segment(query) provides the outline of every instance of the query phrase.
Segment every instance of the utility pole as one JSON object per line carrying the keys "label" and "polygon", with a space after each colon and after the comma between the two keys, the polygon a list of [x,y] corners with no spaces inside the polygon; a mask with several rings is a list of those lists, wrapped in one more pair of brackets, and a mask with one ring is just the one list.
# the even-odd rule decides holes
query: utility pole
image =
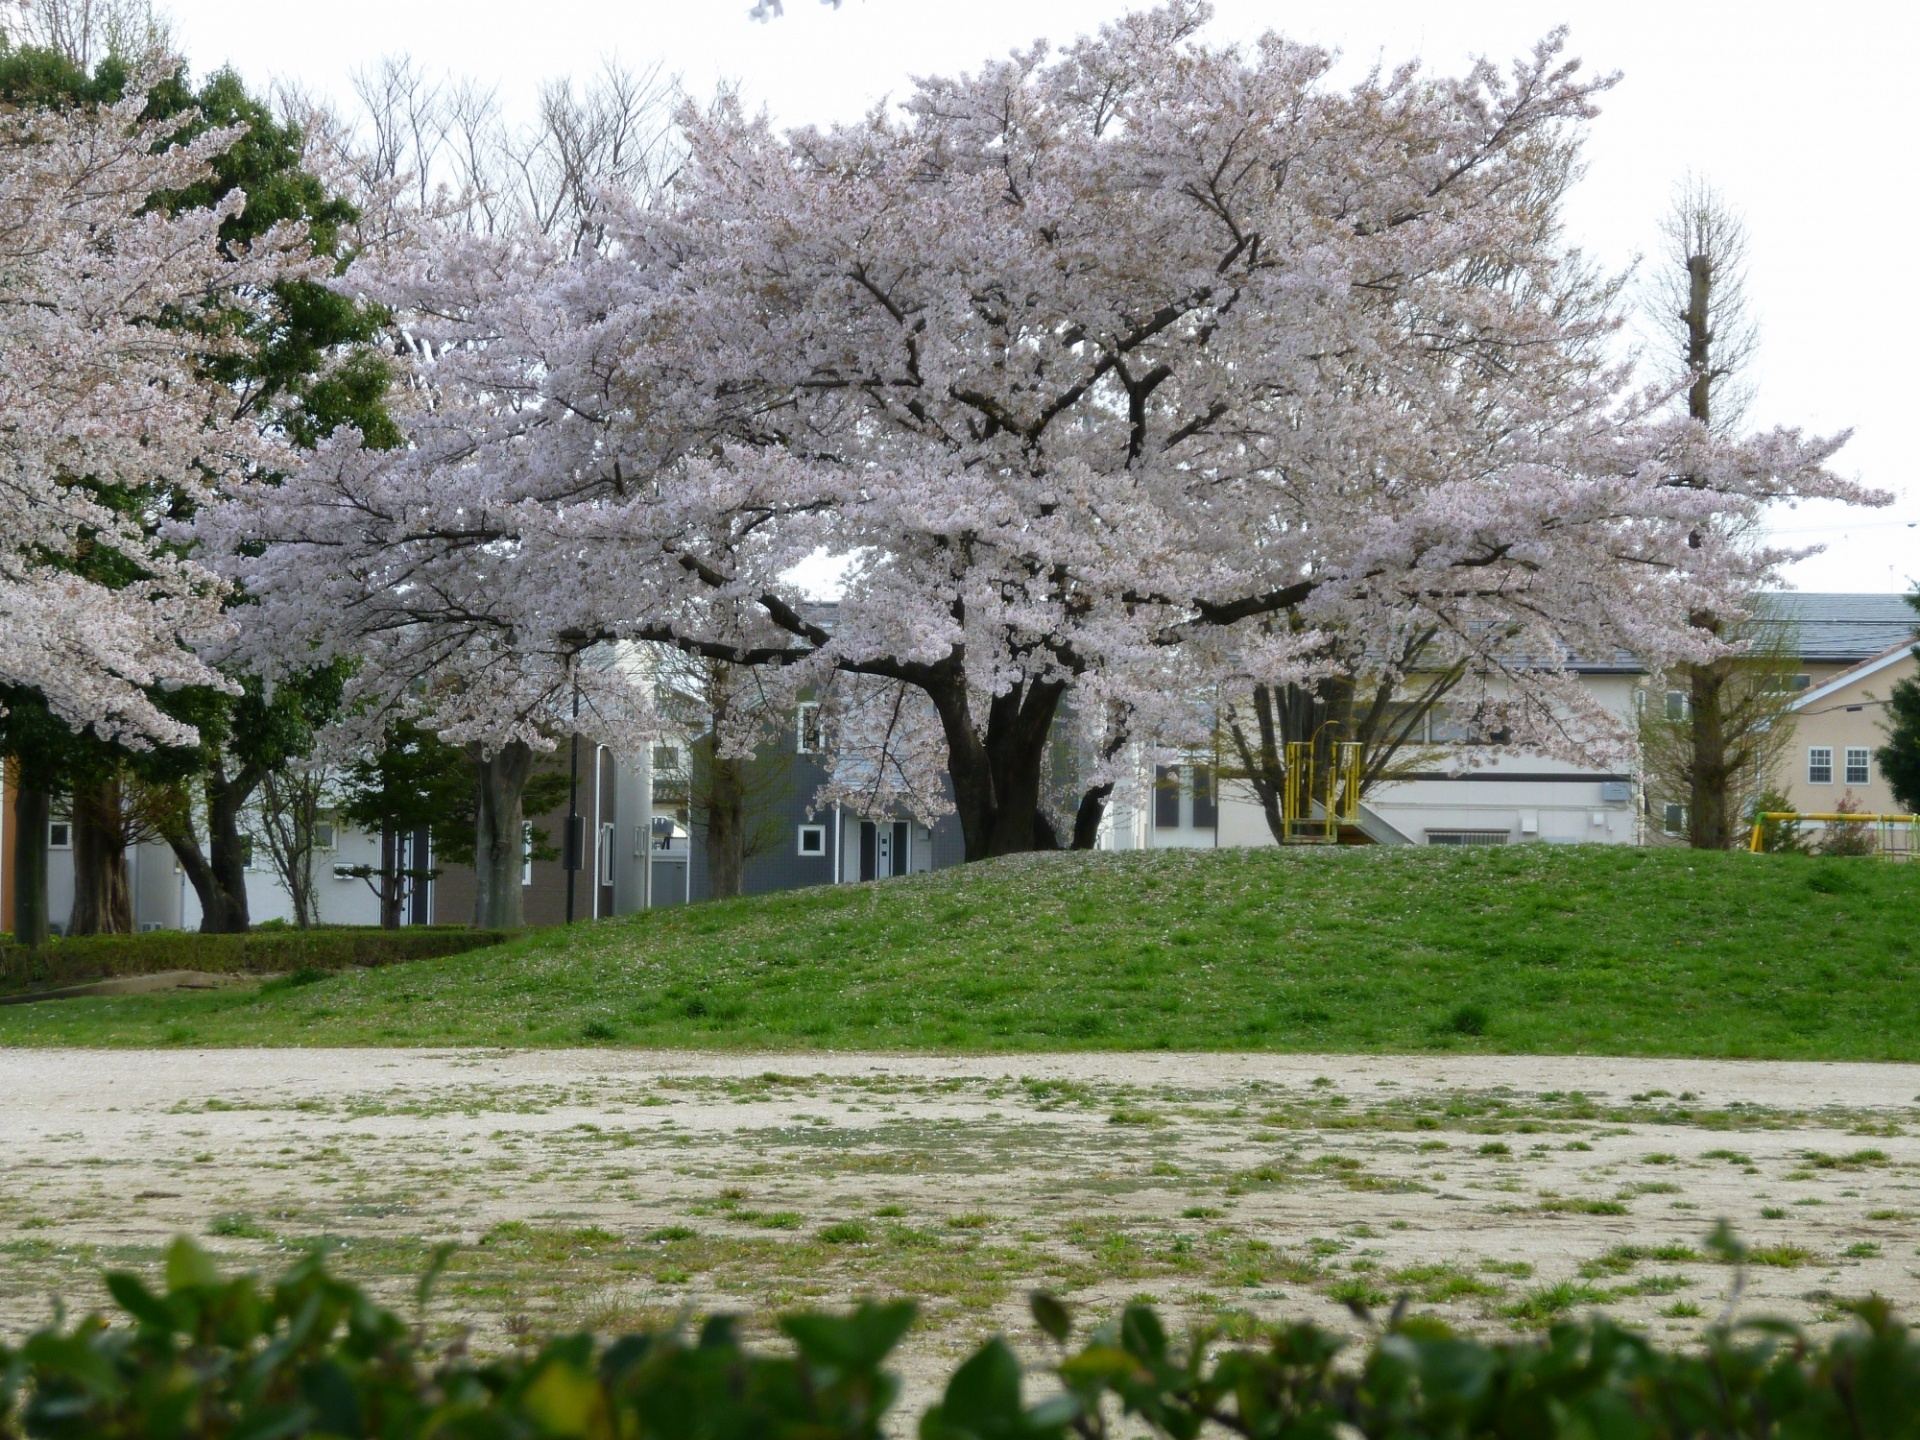
{"label": "utility pole", "polygon": [[578,722],[580,693],[577,675],[573,685],[569,801],[563,861],[566,872],[565,924],[572,925],[574,918],[576,887],[576,877],[582,865],[583,838],[578,807],[578,771],[579,745]]}

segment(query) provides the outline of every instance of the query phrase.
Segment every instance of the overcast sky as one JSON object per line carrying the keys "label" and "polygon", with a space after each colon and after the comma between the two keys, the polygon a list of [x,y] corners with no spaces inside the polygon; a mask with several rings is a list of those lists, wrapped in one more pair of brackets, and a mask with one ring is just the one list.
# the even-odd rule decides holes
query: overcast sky
{"label": "overcast sky", "polygon": [[[1720,0],[1556,0],[1552,3],[1427,0],[1217,0],[1212,39],[1251,39],[1269,27],[1340,51],[1349,70],[1413,58],[1453,71],[1478,54],[1506,61],[1558,24],[1570,27],[1572,51],[1597,70],[1622,74],[1589,138],[1589,170],[1569,204],[1571,238],[1614,269],[1651,250],[1675,182],[1690,170],[1712,181],[1745,216],[1751,238],[1750,299],[1762,329],[1753,422],[1855,432],[1838,466],[1898,496],[1891,509],[1866,513],[1819,505],[1779,516],[1781,539],[1829,547],[1789,572],[1799,589],[1901,590],[1920,579],[1920,483],[1909,438],[1919,313],[1913,56],[1920,45],[1920,6],[1908,3],[1724,3]],[[543,78],[589,72],[608,54],[638,68],[659,59],[699,96],[727,79],[784,124],[852,119],[920,74],[960,71],[1038,38],[1068,39],[1123,11],[1126,0],[848,0],[836,11],[809,0],[788,0],[786,17],[761,25],[746,16],[751,0],[537,0],[333,0],[311,6],[258,0],[163,0],[198,74],[230,61],[257,87],[278,76],[344,100],[352,71],[383,54],[408,52],[427,67],[496,82],[508,107],[523,111]]]}

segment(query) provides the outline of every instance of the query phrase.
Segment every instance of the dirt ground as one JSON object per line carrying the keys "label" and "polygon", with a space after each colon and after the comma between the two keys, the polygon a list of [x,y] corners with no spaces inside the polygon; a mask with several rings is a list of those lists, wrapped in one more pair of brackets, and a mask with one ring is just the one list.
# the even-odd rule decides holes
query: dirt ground
{"label": "dirt ground", "polygon": [[1920,1310],[1920,1067],[1513,1057],[1448,1058],[1090,1054],[947,1057],[569,1051],[0,1051],[0,1332],[14,1337],[46,1319],[55,1292],[76,1309],[102,1302],[97,1268],[152,1268],[172,1235],[193,1234],[233,1265],[273,1268],[317,1241],[334,1247],[336,1265],[404,1309],[436,1243],[459,1244],[428,1318],[443,1331],[465,1324],[482,1347],[577,1323],[615,1329],[724,1308],[755,1318],[868,1293],[917,1295],[924,1313],[903,1357],[913,1412],[954,1357],[994,1329],[1026,1335],[1025,1292],[1041,1286],[1078,1303],[1091,1323],[1134,1296],[1153,1298],[1180,1322],[1304,1316],[1359,1332],[1345,1302],[1382,1306],[1400,1295],[1469,1329],[1513,1333],[1597,1307],[1677,1341],[1723,1315],[1737,1273],[1702,1244],[1721,1217],[1753,1248],[1738,1313],[1839,1324],[1838,1300],[1877,1291]]}

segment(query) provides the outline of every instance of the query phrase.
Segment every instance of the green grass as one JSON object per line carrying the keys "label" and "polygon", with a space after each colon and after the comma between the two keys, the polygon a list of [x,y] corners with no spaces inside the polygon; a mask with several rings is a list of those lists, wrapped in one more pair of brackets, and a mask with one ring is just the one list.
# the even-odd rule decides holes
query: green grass
{"label": "green grass", "polygon": [[[1920,1060],[1920,866],[1662,849],[1523,846],[1027,856],[876,885],[816,889],[533,933],[489,950],[259,989],[89,999],[0,1008],[0,1045],[578,1045],[957,1050],[1128,1049],[1532,1052]],[[1865,1151],[1810,1161],[1851,1168],[1877,1162]]]}

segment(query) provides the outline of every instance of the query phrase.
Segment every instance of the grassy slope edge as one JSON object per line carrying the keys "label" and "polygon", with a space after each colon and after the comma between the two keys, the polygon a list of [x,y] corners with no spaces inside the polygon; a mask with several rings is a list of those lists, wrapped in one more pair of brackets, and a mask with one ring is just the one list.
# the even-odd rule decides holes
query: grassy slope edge
{"label": "grassy slope edge", "polygon": [[540,932],[485,951],[256,990],[68,1001],[0,1010],[0,1045],[577,1045],[956,1050],[1118,1049],[1573,1052],[1691,1056],[1920,1059],[1920,865],[1625,848],[1528,846],[1025,856],[882,884],[793,892]]}

